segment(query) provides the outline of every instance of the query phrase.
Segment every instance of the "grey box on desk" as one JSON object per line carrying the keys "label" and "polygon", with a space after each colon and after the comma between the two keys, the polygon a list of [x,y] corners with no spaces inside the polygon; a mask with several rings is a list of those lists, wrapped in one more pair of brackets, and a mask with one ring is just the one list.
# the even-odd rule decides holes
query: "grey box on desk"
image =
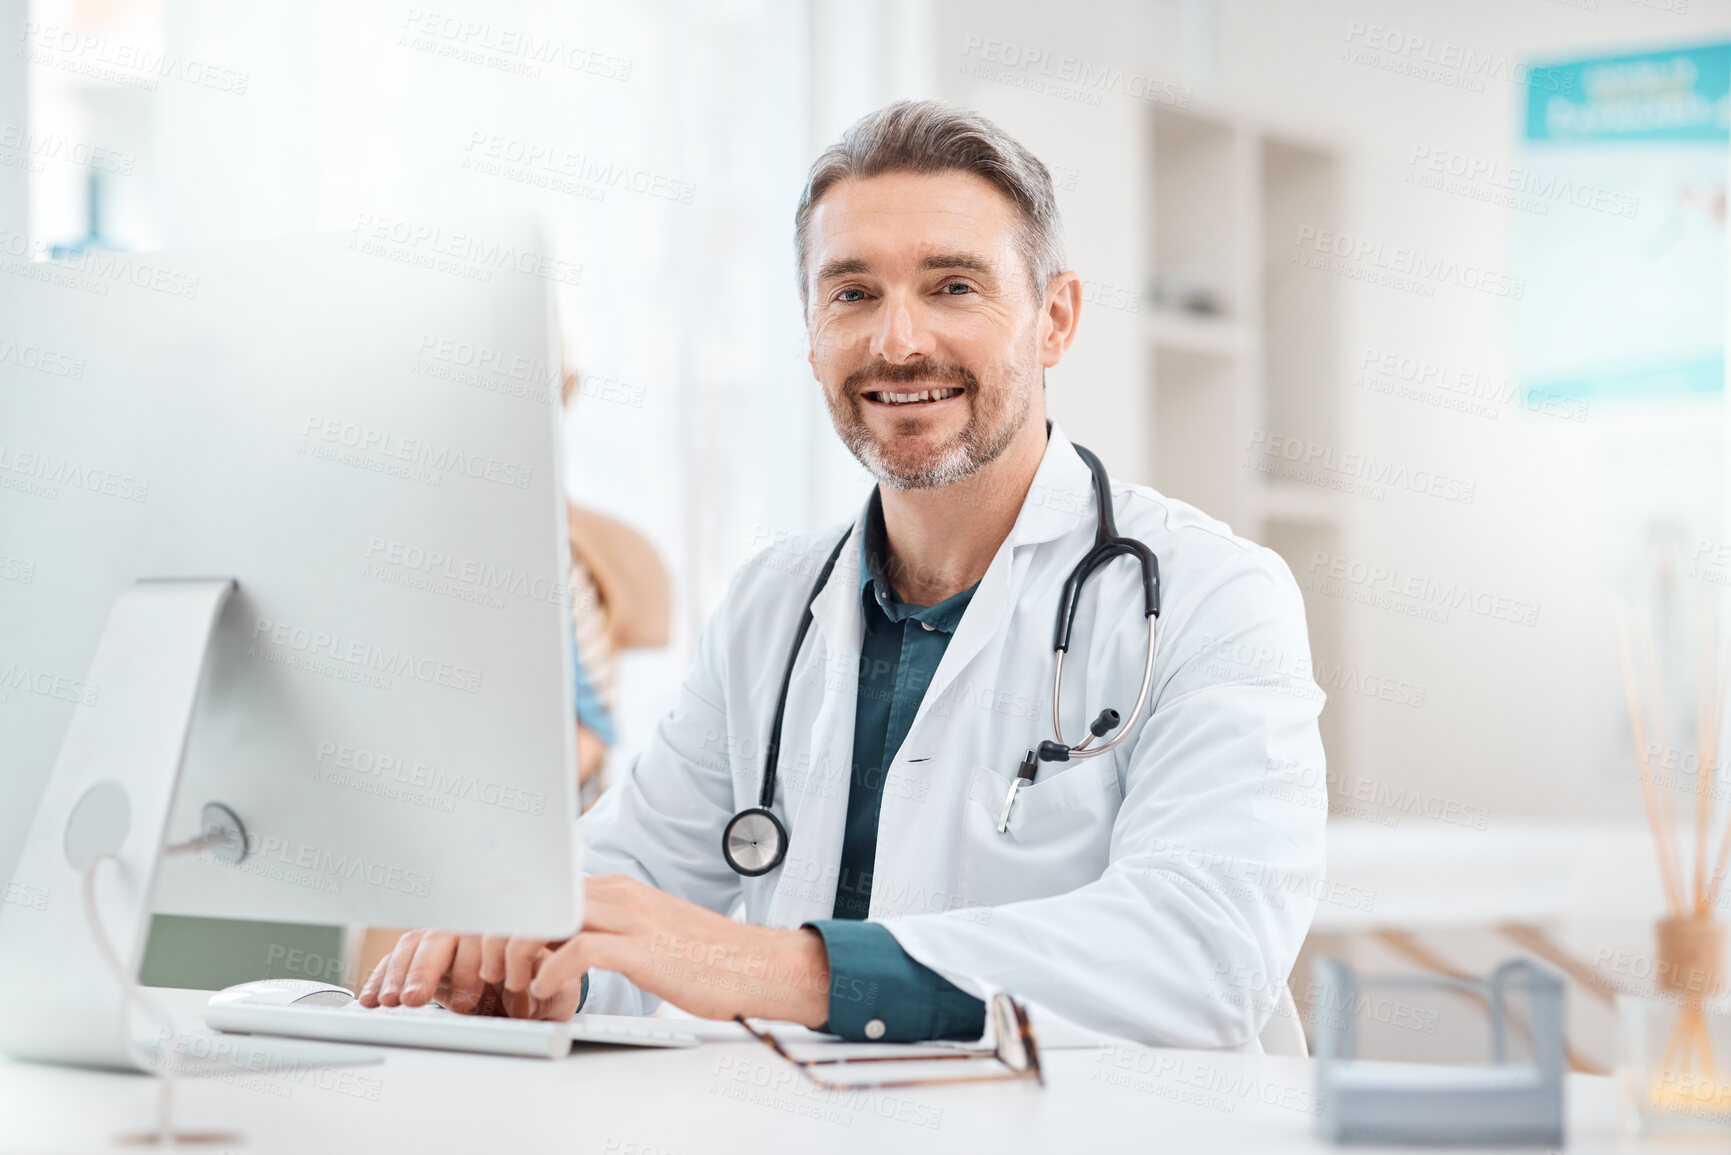
{"label": "grey box on desk", "polygon": [[[1506,962],[1485,981],[1396,977],[1359,980],[1345,964],[1331,958],[1318,965],[1318,995],[1322,1006],[1357,1008],[1366,989],[1450,989],[1484,999],[1491,1022],[1490,1065],[1475,1066],[1365,1060],[1357,1057],[1356,1016],[1350,1012],[1330,1019],[1318,1017],[1316,1056],[1321,1135],[1336,1143],[1491,1144],[1560,1147],[1563,1143],[1563,983],[1554,973],[1525,960]],[[1509,1062],[1510,1000],[1522,996],[1529,1012],[1526,1029],[1532,1048],[1531,1062]]]}

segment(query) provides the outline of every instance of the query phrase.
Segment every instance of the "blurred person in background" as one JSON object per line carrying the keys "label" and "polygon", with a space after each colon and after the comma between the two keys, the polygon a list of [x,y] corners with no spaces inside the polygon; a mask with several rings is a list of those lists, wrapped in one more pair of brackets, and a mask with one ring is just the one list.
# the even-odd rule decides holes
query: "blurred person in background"
{"label": "blurred person in background", "polygon": [[[605,786],[603,771],[607,752],[617,741],[614,713],[614,657],[622,650],[663,646],[668,640],[671,618],[668,574],[653,546],[641,534],[612,518],[568,501],[568,530],[571,552],[570,589],[574,636],[577,769],[583,809],[588,810]],[[568,363],[561,373],[564,405],[571,409],[581,377]]]}

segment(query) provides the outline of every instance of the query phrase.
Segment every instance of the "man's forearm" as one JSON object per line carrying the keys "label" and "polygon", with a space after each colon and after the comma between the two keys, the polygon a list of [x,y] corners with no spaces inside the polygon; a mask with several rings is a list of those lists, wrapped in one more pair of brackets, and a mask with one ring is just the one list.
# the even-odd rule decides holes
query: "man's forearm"
{"label": "man's forearm", "polygon": [[801,928],[796,930],[773,932],[782,938],[785,957],[777,973],[792,976],[787,994],[792,1003],[778,1011],[772,1007],[754,1015],[747,1011],[748,1017],[782,1018],[815,1029],[822,1027],[829,1017],[830,973],[827,951],[822,937],[813,929]]}
{"label": "man's forearm", "polygon": [[734,1015],[798,1023],[816,1029],[828,1021],[830,1006],[830,972],[827,949],[821,936],[813,929],[782,930],[729,921],[718,935],[701,937],[664,932],[648,953],[620,972],[642,989],[706,1017],[729,1019]]}
{"label": "man's forearm", "polygon": [[736,1015],[797,1022],[817,1029],[828,1020],[831,978],[827,951],[821,935],[810,929],[777,929],[741,922],[673,896],[625,875],[611,875],[586,878],[585,929],[562,945],[536,974],[535,985],[550,990],[569,984],[574,992],[581,975],[592,968],[616,973],[645,993],[668,1001],[700,1017],[727,1020]]}

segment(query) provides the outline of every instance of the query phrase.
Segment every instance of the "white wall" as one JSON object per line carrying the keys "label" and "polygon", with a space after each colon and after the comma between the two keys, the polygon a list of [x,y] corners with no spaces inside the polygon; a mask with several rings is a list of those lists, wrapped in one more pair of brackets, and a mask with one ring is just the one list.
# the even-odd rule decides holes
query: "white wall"
{"label": "white wall", "polygon": [[[1689,552],[1699,537],[1722,541],[1719,400],[1640,407],[1596,404],[1585,424],[1507,410],[1491,421],[1355,388],[1349,383],[1367,349],[1385,349],[1507,379],[1520,306],[1445,285],[1432,298],[1347,282],[1341,450],[1369,451],[1476,482],[1471,505],[1391,492],[1384,501],[1350,500],[1349,557],[1539,605],[1531,629],[1455,610],[1446,624],[1350,605],[1355,665],[1426,687],[1422,710],[1366,700],[1353,714],[1352,761],[1359,774],[1393,790],[1414,786],[1499,815],[1594,816],[1639,820],[1640,806],[1613,669],[1609,613],[1615,597],[1652,587],[1638,547],[1653,523],[1674,522]],[[982,59],[981,39],[1183,85],[1197,102],[1338,144],[1347,159],[1344,230],[1367,238],[1509,270],[1513,211],[1408,184],[1414,148],[1447,149],[1516,164],[1518,85],[1490,79],[1482,92],[1374,69],[1343,57],[1351,22],[1379,25],[1509,59],[1724,39],[1731,31],[1731,4],[1692,1],[1683,15],[1631,0],[1597,0],[1596,9],[1544,0],[1348,0],[1066,5],[1061,17],[1032,0],[963,0],[940,8],[935,59],[944,95],[995,117],[1048,161],[1075,168],[1074,188],[1061,191],[1073,264],[1085,277],[1135,288],[1141,230],[1139,123],[1147,104],[1121,91],[1098,91],[1098,102],[1028,89],[967,70]],[[1074,436],[1096,445],[1109,462],[1142,463],[1146,372],[1140,338],[1125,315],[1094,309],[1069,359],[1052,377],[1052,408]],[[1185,33],[1212,10],[1212,54]],[[1707,585],[1684,580],[1678,595],[1691,607]]]}
{"label": "white wall", "polygon": [[[1720,402],[1594,406],[1585,424],[1511,411],[1491,422],[1348,388],[1348,440],[1473,479],[1478,493],[1471,505],[1415,500],[1366,505],[1352,548],[1365,557],[1540,605],[1538,625],[1531,629],[1458,612],[1443,626],[1367,609],[1358,634],[1366,667],[1399,670],[1430,689],[1423,711],[1361,711],[1366,771],[1399,783],[1420,783],[1501,815],[1602,816],[1638,821],[1641,812],[1612,667],[1611,604],[1632,592],[1638,547],[1649,522],[1672,518],[1688,537],[1720,538]],[[1407,184],[1414,148],[1444,148],[1518,165],[1516,116],[1524,90],[1492,79],[1481,94],[1373,70],[1341,58],[1350,21],[1380,24],[1512,59],[1722,39],[1731,31],[1731,4],[1691,4],[1684,16],[1623,0],[1600,0],[1596,11],[1546,3],[1474,3],[1275,5],[1237,3],[1222,5],[1220,88],[1252,110],[1306,121],[1347,141],[1352,157],[1348,228],[1369,237],[1509,269],[1515,212]],[[1433,299],[1355,285],[1346,365],[1368,348],[1393,349],[1510,378],[1510,342],[1523,306],[1440,286]]]}

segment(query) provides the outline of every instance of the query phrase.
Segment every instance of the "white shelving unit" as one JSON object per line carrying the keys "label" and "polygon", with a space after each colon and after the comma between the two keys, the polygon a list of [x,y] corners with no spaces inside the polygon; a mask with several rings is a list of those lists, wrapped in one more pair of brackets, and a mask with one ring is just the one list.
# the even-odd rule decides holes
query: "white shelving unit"
{"label": "white shelving unit", "polygon": [[[1279,551],[1297,575],[1307,572],[1315,552],[1341,553],[1349,501],[1328,487],[1271,473],[1257,450],[1279,436],[1336,448],[1340,443],[1343,377],[1342,289],[1338,277],[1297,263],[1299,229],[1333,229],[1340,218],[1341,161],[1336,150],[1213,109],[1151,109],[1146,126],[1148,209],[1145,281],[1153,307],[1145,322],[1150,378],[1150,458],[1155,486],[1228,522],[1236,532]],[[1348,653],[1345,607],[1338,599],[1306,596],[1313,662],[1321,673],[1340,668]],[[1332,693],[1321,725],[1331,768],[1348,761],[1346,694]]]}

